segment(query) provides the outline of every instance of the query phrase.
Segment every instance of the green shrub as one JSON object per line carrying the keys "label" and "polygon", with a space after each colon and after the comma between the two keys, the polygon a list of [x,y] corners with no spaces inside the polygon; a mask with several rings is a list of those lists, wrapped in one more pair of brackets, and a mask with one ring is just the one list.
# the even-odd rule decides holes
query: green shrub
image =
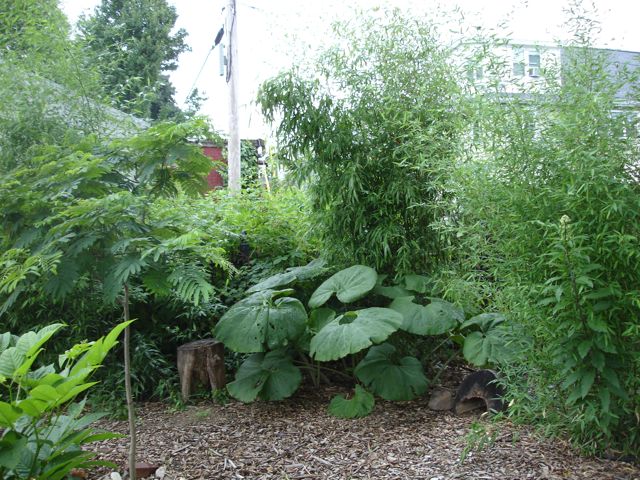
{"label": "green shrub", "polygon": [[308,188],[315,224],[330,260],[337,264],[349,265],[355,262],[374,266],[379,272],[406,273],[434,269],[443,258],[446,241],[432,225],[444,217],[449,173],[457,154],[462,128],[461,95],[447,49],[440,45],[435,27],[425,21],[394,10],[335,25],[334,45],[324,51],[310,68],[296,67],[264,83],[260,89],[259,102],[266,117],[272,121],[278,120],[279,157],[292,178]]}
{"label": "green shrub", "polygon": [[57,364],[49,364],[34,369],[34,365],[47,342],[63,325],[55,324],[17,336],[6,333],[0,335],[0,429],[0,476],[5,480],[22,479],[66,479],[72,470],[106,463],[92,460],[94,454],[83,450],[82,445],[116,437],[108,433],[97,433],[90,425],[102,416],[96,413],[84,414],[84,400],[74,404],[75,398],[96,384],[88,379],[100,365],[109,351],[116,343],[119,335],[129,322],[117,326],[107,335],[95,341],[76,344],[59,357]]}
{"label": "green shrub", "polygon": [[[605,52],[593,51],[587,42],[565,49],[561,78],[552,76],[546,80],[543,96],[486,96],[479,102],[476,145],[482,155],[466,162],[459,171],[457,234],[461,245],[458,255],[461,282],[452,289],[469,288],[481,302],[505,310],[534,337],[533,348],[525,350],[512,369],[521,373],[525,364],[528,376],[506,375],[527,384],[513,384],[514,402],[511,413],[550,424],[553,431],[569,432],[576,445],[590,452],[612,448],[639,451],[640,334],[640,244],[640,201],[637,170],[637,115],[614,113],[625,98],[619,98],[622,87],[637,82],[639,72],[613,68]],[[546,401],[550,394],[556,401]]]}
{"label": "green shrub", "polygon": [[[356,386],[356,395],[350,400],[338,397],[331,402],[330,412],[340,417],[358,417],[368,414],[375,405],[373,393],[387,400],[410,400],[424,393],[429,383],[419,359],[403,354],[394,337],[403,332],[424,336],[441,336],[441,346],[446,342],[458,342],[463,346],[462,353],[468,361],[480,366],[504,361],[514,348],[514,337],[507,327],[503,316],[496,314],[482,314],[465,321],[464,311],[441,299],[426,296],[428,278],[416,275],[406,275],[398,285],[384,287],[375,270],[363,265],[355,265],[335,273],[306,295],[304,285],[325,273],[323,262],[316,260],[306,266],[293,268],[264,280],[247,290],[247,296],[232,306],[216,325],[213,334],[233,351],[252,355],[239,367],[234,381],[228,385],[228,392],[245,403],[260,399],[274,401],[292,396],[303,380],[301,369],[306,369],[316,386],[326,371],[363,384]],[[337,371],[333,363],[350,359],[353,367],[352,372]]]}

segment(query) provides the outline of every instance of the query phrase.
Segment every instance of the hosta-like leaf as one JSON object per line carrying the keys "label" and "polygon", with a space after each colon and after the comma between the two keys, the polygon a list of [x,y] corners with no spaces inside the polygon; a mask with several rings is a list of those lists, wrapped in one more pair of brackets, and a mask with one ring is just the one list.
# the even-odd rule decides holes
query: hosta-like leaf
{"label": "hosta-like leaf", "polygon": [[246,403],[251,402],[258,398],[271,401],[281,400],[290,396],[295,392],[301,383],[302,377],[300,370],[293,364],[291,359],[284,351],[277,350],[266,353],[257,353],[249,357],[239,368],[234,381],[227,385],[228,392],[235,398]]}
{"label": "hosta-like leaf", "polygon": [[368,293],[376,286],[377,274],[374,269],[361,265],[355,265],[346,269],[339,271],[324,282],[314,291],[309,301],[309,308],[317,308],[325,304],[334,293],[340,301],[344,303],[351,303],[363,297]]}
{"label": "hosta-like leaf", "polygon": [[402,297],[411,296],[411,292],[408,290],[400,286],[384,286],[378,285],[374,288],[373,293],[392,299],[394,299]]}
{"label": "hosta-like leaf", "polygon": [[375,406],[375,401],[374,396],[359,385],[356,385],[354,396],[350,399],[345,399],[343,395],[338,395],[331,400],[329,407],[329,413],[340,418],[359,418],[369,415]]}
{"label": "hosta-like leaf", "polygon": [[346,313],[339,316],[324,326],[312,339],[310,345],[310,353],[315,360],[322,361],[328,361],[335,360],[360,351],[374,344],[383,342],[390,335],[398,329],[402,323],[402,315],[390,309],[374,307]]}
{"label": "hosta-like leaf", "polygon": [[313,333],[317,333],[329,323],[336,318],[336,312],[329,308],[320,308],[312,311],[309,317],[308,324],[309,328]]}
{"label": "hosta-like leaf", "polygon": [[462,310],[450,303],[443,300],[436,300],[426,306],[419,305],[412,301],[414,297],[398,297],[390,304],[390,308],[400,313],[403,317],[402,329],[411,333],[419,335],[440,335],[450,331],[459,325],[463,318]]}
{"label": "hosta-like leaf", "polygon": [[232,306],[223,316],[214,329],[214,335],[230,349],[238,352],[249,353],[260,352],[285,346],[299,337],[305,330],[307,317],[306,310],[299,300],[287,297],[273,299],[280,293],[278,291],[268,290],[255,293]]}
{"label": "hosta-like leaf", "polygon": [[[463,347],[463,354],[466,360],[475,365],[481,367],[495,363],[507,362],[513,357],[514,351],[514,337],[506,323],[506,319],[502,314],[496,313],[484,313],[471,318],[462,324],[462,328],[476,327],[480,329],[479,331],[473,331],[465,335]],[[520,334],[519,342],[527,342],[526,335]]]}
{"label": "hosta-like leaf", "polygon": [[505,316],[499,313],[484,313],[475,316],[465,321],[461,326],[461,328],[466,328],[472,326],[478,326],[482,331],[486,331],[495,327],[505,322],[506,320]]}
{"label": "hosta-like leaf", "polygon": [[412,274],[408,274],[403,277],[402,282],[405,288],[414,292],[425,294],[431,289],[433,283],[430,278],[422,275]]}
{"label": "hosta-like leaf", "polygon": [[387,400],[394,401],[412,400],[426,391],[428,384],[427,378],[425,377],[421,363],[414,357],[404,357],[400,359],[395,359],[396,348],[390,344],[386,343],[371,348],[363,360],[359,363],[354,372],[357,378],[361,381],[375,394]]}
{"label": "hosta-like leaf", "polygon": [[509,360],[512,356],[512,350],[504,333],[494,329],[485,333],[477,331],[472,332],[465,337],[463,348],[463,354],[466,360],[479,367],[483,367],[490,363],[498,363]]}
{"label": "hosta-like leaf", "polygon": [[296,280],[296,276],[292,273],[287,272],[283,273],[279,273],[268,278],[262,281],[248,289],[246,293],[252,293],[266,290],[279,288],[285,286],[292,284]]}
{"label": "hosta-like leaf", "polygon": [[315,278],[320,275],[326,271],[326,261],[322,259],[318,258],[313,260],[305,266],[294,267],[287,269],[287,273],[291,273],[295,275],[298,280],[304,281],[309,280]]}
{"label": "hosta-like leaf", "polygon": [[290,268],[285,272],[274,275],[262,281],[248,289],[246,293],[252,293],[265,290],[278,288],[290,285],[298,281],[305,281],[316,277],[325,271],[325,261],[320,259],[316,259],[304,266]]}

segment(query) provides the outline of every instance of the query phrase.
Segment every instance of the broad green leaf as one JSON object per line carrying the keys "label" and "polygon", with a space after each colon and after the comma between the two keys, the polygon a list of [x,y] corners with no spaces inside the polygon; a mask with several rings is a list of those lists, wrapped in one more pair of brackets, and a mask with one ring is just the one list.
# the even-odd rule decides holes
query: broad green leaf
{"label": "broad green leaf", "polygon": [[14,337],[10,332],[6,332],[2,334],[0,334],[0,353],[1,353],[5,350],[11,345],[15,345]]}
{"label": "broad green leaf", "polygon": [[228,392],[235,398],[246,403],[251,402],[258,398],[270,401],[277,401],[291,396],[297,389],[301,383],[302,377],[300,370],[293,364],[290,357],[284,352],[280,350],[265,353],[257,353],[249,357],[238,369],[235,380],[227,385]]}
{"label": "broad green leaf", "polygon": [[357,378],[375,394],[389,401],[396,401],[411,400],[421,395],[426,391],[428,384],[421,363],[414,357],[395,358],[396,348],[390,344],[386,343],[381,345],[371,347],[364,359],[359,363],[354,372]]}
{"label": "broad green leaf", "polygon": [[505,322],[506,320],[505,316],[499,313],[484,313],[475,316],[465,321],[461,326],[462,329],[467,328],[470,326],[478,326],[481,331],[487,331]]}
{"label": "broad green leaf", "polygon": [[333,398],[329,405],[329,413],[340,418],[357,418],[364,417],[370,414],[375,405],[375,399],[373,395],[359,385],[356,385],[354,394],[352,398],[347,400],[343,395],[338,395]]}
{"label": "broad green leaf", "polygon": [[61,396],[57,389],[49,385],[43,384],[44,385],[39,385],[32,389],[29,393],[30,396],[35,399],[40,400],[51,403],[56,401]]}
{"label": "broad green leaf", "polygon": [[270,290],[255,293],[232,306],[223,316],[214,329],[213,335],[229,348],[237,352],[248,353],[260,352],[285,346],[299,337],[305,330],[307,317],[306,310],[299,300],[289,297],[273,299],[278,293]]}
{"label": "broad green leaf", "polygon": [[419,335],[440,335],[448,332],[452,330],[459,324],[461,316],[460,309],[449,303],[444,301],[435,301],[426,306],[418,305],[412,301],[414,297],[398,297],[390,304],[390,308],[400,313],[403,317],[402,329],[411,333]]}
{"label": "broad green leaf", "polygon": [[483,367],[490,363],[499,363],[509,361],[513,356],[513,351],[512,340],[507,331],[501,324],[485,332],[477,331],[472,332],[466,335],[463,346],[463,354],[465,359],[476,366]]}
{"label": "broad green leaf", "polygon": [[19,337],[16,343],[16,348],[19,352],[27,357],[34,355],[40,348],[50,337],[65,325],[61,323],[58,323],[50,325],[44,327],[37,332],[27,332]]}
{"label": "broad green leaf", "polygon": [[0,471],[7,469],[10,470],[14,470],[20,461],[21,453],[25,448],[28,440],[28,437],[22,435],[10,429],[0,440],[0,467]]}
{"label": "broad green leaf", "polygon": [[252,293],[266,290],[270,290],[281,287],[290,285],[295,282],[296,278],[295,274],[288,272],[283,273],[279,273],[268,278],[262,281],[248,289],[246,293]]}
{"label": "broad green leaf", "polygon": [[304,281],[314,278],[325,271],[325,261],[320,259],[316,259],[304,266],[290,268],[285,272],[274,275],[262,281],[248,289],[246,293],[252,293],[265,290],[278,288],[292,284],[299,280]]}
{"label": "broad green leaf", "polygon": [[315,278],[322,274],[326,271],[326,261],[322,259],[318,258],[313,260],[305,266],[294,267],[287,269],[287,273],[292,273],[298,280],[305,281]]}
{"label": "broad green leaf", "polygon": [[602,372],[605,366],[606,360],[604,353],[598,350],[592,350],[591,355],[591,363],[598,371]]}
{"label": "broad green leaf", "polygon": [[308,324],[309,328],[314,334],[318,332],[323,328],[336,317],[336,313],[333,309],[323,307],[312,311],[309,317]]}
{"label": "broad green leaf", "polygon": [[391,309],[374,307],[346,313],[337,317],[322,328],[313,338],[310,345],[310,354],[315,360],[322,361],[336,360],[351,354],[356,353],[373,344],[381,343],[400,327],[402,323],[402,315]]}
{"label": "broad green leaf", "polygon": [[600,399],[603,412],[604,411],[609,411],[610,405],[610,393],[608,389],[603,387],[602,387],[598,389],[598,395]]}
{"label": "broad green leaf", "polygon": [[423,294],[428,292],[431,290],[433,282],[430,278],[422,275],[412,274],[403,276],[402,282],[407,290]]}
{"label": "broad green leaf", "polygon": [[474,331],[465,337],[463,352],[464,358],[471,363],[477,366],[484,366],[488,363],[490,354],[491,345],[489,341],[482,332]]}
{"label": "broad green leaf", "polygon": [[9,403],[0,401],[0,426],[6,428],[11,427],[18,418],[23,415],[22,410],[13,405]]}
{"label": "broad green leaf", "polygon": [[586,356],[589,352],[591,348],[592,344],[592,340],[591,339],[587,339],[585,340],[584,340],[579,344],[577,349],[580,356],[580,358],[585,358]]}
{"label": "broad green leaf", "polygon": [[48,402],[41,400],[31,398],[27,398],[18,402],[16,406],[26,414],[34,418],[38,418],[45,412],[46,412],[49,406]]}
{"label": "broad green leaf", "polygon": [[580,394],[581,398],[585,398],[588,394],[594,382],[596,373],[596,369],[589,369],[584,371],[580,380]]}
{"label": "broad green leaf", "polygon": [[355,265],[338,272],[321,284],[313,293],[309,301],[309,308],[318,308],[327,302],[334,293],[342,303],[351,303],[363,297],[368,293],[376,286],[377,274],[374,269],[361,265]]}
{"label": "broad green leaf", "polygon": [[129,326],[135,320],[130,320],[126,322],[122,322],[117,325],[105,336],[95,341],[91,346],[77,361],[71,369],[70,374],[71,375],[83,378],[93,371],[93,369],[103,361],[107,354],[116,344],[119,336],[125,328]]}
{"label": "broad green leaf", "polygon": [[377,286],[373,289],[373,293],[392,299],[403,297],[407,297],[412,295],[410,291],[400,286],[385,286],[375,285]]}
{"label": "broad green leaf", "polygon": [[602,317],[594,315],[589,315],[587,319],[587,324],[590,328],[592,330],[596,332],[603,333],[609,333],[610,331],[609,325],[607,323]]}
{"label": "broad green leaf", "polygon": [[25,356],[18,351],[15,347],[9,347],[0,354],[0,375],[9,378],[13,378],[15,373],[25,361]]}

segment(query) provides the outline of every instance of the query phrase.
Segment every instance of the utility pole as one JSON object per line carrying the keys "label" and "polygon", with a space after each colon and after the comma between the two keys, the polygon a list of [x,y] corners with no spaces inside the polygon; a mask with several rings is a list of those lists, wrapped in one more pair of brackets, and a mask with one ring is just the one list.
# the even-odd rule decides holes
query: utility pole
{"label": "utility pole", "polygon": [[228,48],[227,51],[227,74],[226,79],[229,86],[229,136],[227,148],[228,152],[228,184],[230,192],[239,192],[241,188],[240,136],[239,131],[238,106],[238,56],[237,33],[237,19],[236,0],[227,0],[227,7],[226,27]]}

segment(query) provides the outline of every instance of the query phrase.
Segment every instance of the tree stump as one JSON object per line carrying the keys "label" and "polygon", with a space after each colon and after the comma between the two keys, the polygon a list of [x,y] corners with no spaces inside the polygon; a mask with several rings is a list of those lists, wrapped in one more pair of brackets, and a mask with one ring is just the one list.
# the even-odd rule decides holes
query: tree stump
{"label": "tree stump", "polygon": [[222,343],[214,339],[202,339],[179,346],[177,350],[177,364],[181,387],[181,392],[183,401],[187,401],[194,387],[198,382],[204,385],[210,385],[212,390],[223,388],[226,384],[224,361],[224,347]]}

